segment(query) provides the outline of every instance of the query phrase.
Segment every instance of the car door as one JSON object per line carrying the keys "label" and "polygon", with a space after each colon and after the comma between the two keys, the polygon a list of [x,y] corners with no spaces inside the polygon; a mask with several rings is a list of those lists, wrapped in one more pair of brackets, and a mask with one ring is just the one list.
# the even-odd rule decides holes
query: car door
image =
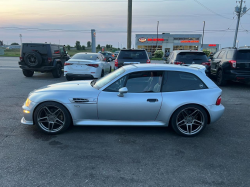
{"label": "car door", "polygon": [[225,53],[225,52],[223,49],[222,51],[218,51],[213,57],[211,60],[211,73],[212,75],[216,75],[217,73],[218,62],[219,64],[221,60],[219,57],[222,52]]}
{"label": "car door", "polygon": [[[126,75],[115,82],[108,87],[102,90],[98,98],[98,118],[101,120],[110,120],[133,121],[155,121],[160,109],[162,101],[162,95],[160,91],[162,75],[162,71],[139,71]],[[118,90],[123,87],[127,87],[129,93],[125,93],[123,97],[118,97]]]}

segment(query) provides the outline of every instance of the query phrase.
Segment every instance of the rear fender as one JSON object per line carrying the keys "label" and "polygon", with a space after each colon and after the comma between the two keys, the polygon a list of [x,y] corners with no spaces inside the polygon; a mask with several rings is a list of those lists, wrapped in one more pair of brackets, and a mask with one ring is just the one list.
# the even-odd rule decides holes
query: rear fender
{"label": "rear fender", "polygon": [[59,63],[62,65],[63,68],[64,64],[63,65],[60,59],[54,59],[53,64],[54,68],[58,62]]}

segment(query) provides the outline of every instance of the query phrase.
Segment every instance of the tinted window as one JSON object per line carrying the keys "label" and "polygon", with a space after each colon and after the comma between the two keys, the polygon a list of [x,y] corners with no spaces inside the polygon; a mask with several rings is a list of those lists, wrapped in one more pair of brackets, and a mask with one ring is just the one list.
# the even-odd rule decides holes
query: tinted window
{"label": "tinted window", "polygon": [[204,62],[207,62],[208,60],[206,55],[204,54],[206,53],[200,52],[181,52],[177,55],[176,60],[177,61],[182,62],[186,64],[190,64],[194,63],[196,64],[200,64]]}
{"label": "tinted window", "polygon": [[219,51],[213,55],[213,58],[218,58],[218,54],[219,55],[221,51]]}
{"label": "tinted window", "polygon": [[236,60],[248,60],[249,62],[250,58],[250,50],[238,50],[237,53]]}
{"label": "tinted window", "polygon": [[57,50],[59,50],[59,47],[57,46],[51,46],[52,54],[61,53]]}
{"label": "tinted window", "polygon": [[77,53],[79,54],[75,54],[71,59],[75,59],[88,60],[96,60],[98,56],[96,55],[98,54],[89,54]]}
{"label": "tinted window", "polygon": [[119,92],[119,89],[125,86],[125,83],[127,76],[125,76],[121,78],[112,84],[103,91],[112,92]]}
{"label": "tinted window", "polygon": [[129,74],[126,84],[126,86],[128,90],[129,93],[139,93],[156,92],[160,92],[162,79],[162,72],[158,71],[146,71],[144,72],[137,72]]}
{"label": "tinted window", "polygon": [[234,54],[234,51],[231,50],[227,52],[226,58],[228,59],[232,59]]}
{"label": "tinted window", "polygon": [[164,78],[163,83],[162,92],[170,92],[181,91],[196,90],[205,89],[208,87],[195,75],[190,73],[173,71],[169,71],[164,73]]}
{"label": "tinted window", "polygon": [[118,59],[147,59],[147,56],[145,51],[139,50],[130,50],[132,51],[127,50],[125,51],[120,51],[119,56],[118,54]]}
{"label": "tinted window", "polygon": [[225,53],[225,51],[223,51],[219,54],[218,58],[221,59],[222,59]]}

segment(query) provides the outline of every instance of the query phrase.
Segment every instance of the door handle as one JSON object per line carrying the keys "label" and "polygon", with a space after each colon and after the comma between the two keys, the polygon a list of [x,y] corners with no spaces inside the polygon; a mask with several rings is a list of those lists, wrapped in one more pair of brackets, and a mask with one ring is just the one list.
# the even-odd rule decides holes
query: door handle
{"label": "door handle", "polygon": [[147,99],[148,102],[158,102],[158,99]]}

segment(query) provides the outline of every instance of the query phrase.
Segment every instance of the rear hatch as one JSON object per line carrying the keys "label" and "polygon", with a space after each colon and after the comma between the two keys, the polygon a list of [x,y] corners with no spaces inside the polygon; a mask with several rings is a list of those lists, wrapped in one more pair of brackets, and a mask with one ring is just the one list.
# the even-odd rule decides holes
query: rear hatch
{"label": "rear hatch", "polygon": [[238,51],[237,49],[236,56],[236,68],[237,70],[250,71],[250,49],[239,49]]}
{"label": "rear hatch", "polygon": [[41,55],[42,59],[46,59],[47,61],[47,59],[51,53],[49,51],[49,46],[48,44],[44,44],[28,43],[23,43],[20,51],[20,57],[23,57],[19,59],[22,61],[24,61],[25,54],[32,52],[36,52]]}
{"label": "rear hatch", "polygon": [[205,53],[203,52],[181,52],[177,55],[175,63],[186,65],[197,64],[207,63],[208,61],[208,59]]}
{"label": "rear hatch", "polygon": [[148,57],[145,50],[121,50],[117,58],[118,62],[118,67],[120,67],[124,65],[135,64],[147,63]]}

